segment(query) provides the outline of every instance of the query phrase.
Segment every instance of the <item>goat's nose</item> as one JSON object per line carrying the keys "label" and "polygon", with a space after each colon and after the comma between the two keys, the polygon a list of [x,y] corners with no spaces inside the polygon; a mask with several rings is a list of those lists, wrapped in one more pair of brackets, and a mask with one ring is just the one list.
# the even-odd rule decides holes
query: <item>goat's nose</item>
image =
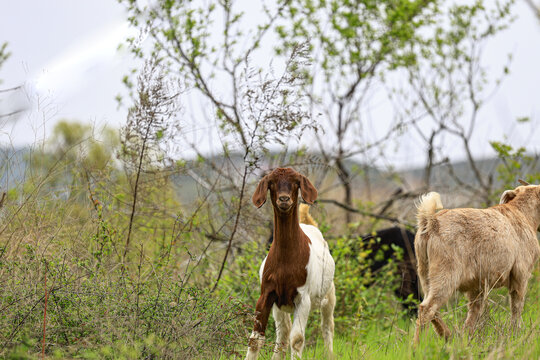
{"label": "goat's nose", "polygon": [[290,197],[286,195],[282,195],[284,196],[279,196],[279,200],[282,202],[285,202],[290,200]]}

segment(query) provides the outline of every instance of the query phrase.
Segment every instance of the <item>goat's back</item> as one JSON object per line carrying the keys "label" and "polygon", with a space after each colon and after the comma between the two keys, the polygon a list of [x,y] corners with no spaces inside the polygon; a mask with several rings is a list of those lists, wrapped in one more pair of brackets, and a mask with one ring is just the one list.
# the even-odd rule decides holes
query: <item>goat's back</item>
{"label": "goat's back", "polygon": [[452,281],[457,282],[459,290],[466,291],[470,288],[477,288],[480,283],[492,287],[498,287],[507,284],[511,272],[529,272],[537,256],[538,243],[534,231],[526,228],[525,219],[520,219],[522,213],[503,214],[495,208],[481,209],[464,208],[460,209],[443,210],[433,215],[421,237],[420,241],[427,241],[427,256],[429,260],[429,273],[433,271],[438,274],[451,273],[456,277]]}

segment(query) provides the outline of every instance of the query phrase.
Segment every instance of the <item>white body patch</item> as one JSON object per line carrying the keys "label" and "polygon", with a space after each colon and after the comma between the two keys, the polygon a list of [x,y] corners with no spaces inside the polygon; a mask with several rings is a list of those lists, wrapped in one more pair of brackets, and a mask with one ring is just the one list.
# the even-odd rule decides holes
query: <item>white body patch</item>
{"label": "white body patch", "polygon": [[[310,247],[310,254],[307,266],[306,265],[307,276],[305,285],[297,288],[298,294],[294,301],[295,305],[299,303],[302,297],[309,296],[311,302],[311,306],[318,308],[329,290],[333,280],[335,269],[335,263],[329,251],[328,245],[319,229],[315,226],[304,224],[300,224],[300,228],[309,238],[311,242]],[[266,260],[266,257],[263,261],[259,270],[259,280],[262,281],[262,276]],[[289,313],[294,313],[294,308],[288,306],[284,306],[279,309]]]}

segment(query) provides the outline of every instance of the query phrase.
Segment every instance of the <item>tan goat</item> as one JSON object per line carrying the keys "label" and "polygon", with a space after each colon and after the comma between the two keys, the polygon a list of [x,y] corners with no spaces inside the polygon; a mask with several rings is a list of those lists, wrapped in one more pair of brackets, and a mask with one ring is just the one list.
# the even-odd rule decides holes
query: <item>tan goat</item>
{"label": "tan goat", "polygon": [[464,325],[472,332],[483,310],[485,297],[491,289],[504,286],[508,287],[511,300],[511,322],[514,327],[520,326],[527,284],[534,266],[540,256],[540,248],[536,235],[540,220],[540,185],[528,185],[504,192],[498,205],[485,209],[463,208],[437,211],[443,207],[438,193],[432,192],[422,196],[417,212],[418,230],[415,240],[415,247],[417,258],[418,273],[425,298],[419,306],[417,323],[414,342],[418,344],[420,333],[426,325],[432,322],[437,333],[447,339],[450,335],[450,331],[440,317],[439,310],[457,289],[468,297],[468,314]]}

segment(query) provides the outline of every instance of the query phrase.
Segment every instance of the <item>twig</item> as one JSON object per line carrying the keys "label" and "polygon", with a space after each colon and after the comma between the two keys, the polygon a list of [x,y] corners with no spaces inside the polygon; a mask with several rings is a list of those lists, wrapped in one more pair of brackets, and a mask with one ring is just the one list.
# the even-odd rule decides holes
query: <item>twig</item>
{"label": "twig", "polygon": [[0,114],[0,118],[9,117],[23,112],[26,109],[19,109],[8,113]]}
{"label": "twig", "polygon": [[15,91],[22,88],[24,86],[20,85],[18,86],[5,89],[0,89],[0,93],[9,92]]}
{"label": "twig", "polygon": [[533,1],[534,0],[528,0],[524,1],[529,5],[530,8],[533,12],[536,17],[540,20],[540,5],[536,5]]}
{"label": "twig", "polygon": [[144,139],[143,139],[141,152],[140,153],[139,160],[134,187],[132,207],[130,217],[125,247],[122,259],[122,263],[125,263],[125,258],[127,254],[129,246],[132,229],[133,222],[136,209],[139,181],[144,157],[151,123],[149,123],[146,130]]}
{"label": "twig", "polygon": [[[240,193],[238,207],[236,215],[235,223],[233,229],[229,238],[228,245],[221,266],[219,273],[212,291],[213,293],[217,287],[223,272],[226,261],[232,245],[232,241],[236,233],[242,208],[242,202],[244,197],[246,181],[248,169],[247,165],[244,169],[244,171]],[[248,154],[246,151],[246,156],[244,157],[244,161]]]}
{"label": "twig", "polygon": [[336,200],[330,199],[317,199],[316,202],[319,203],[329,203],[337,206],[342,208],[349,212],[356,213],[366,216],[378,219],[392,221],[406,226],[412,228],[414,227],[414,224],[392,217],[376,214],[362,210],[351,207]]}
{"label": "twig", "polygon": [[46,317],[47,309],[48,299],[47,278],[47,271],[48,271],[47,267],[47,263],[45,263],[45,270],[44,281],[45,285],[44,306],[43,325],[43,329],[42,350],[42,359],[44,359],[45,355],[45,349],[46,329]]}

